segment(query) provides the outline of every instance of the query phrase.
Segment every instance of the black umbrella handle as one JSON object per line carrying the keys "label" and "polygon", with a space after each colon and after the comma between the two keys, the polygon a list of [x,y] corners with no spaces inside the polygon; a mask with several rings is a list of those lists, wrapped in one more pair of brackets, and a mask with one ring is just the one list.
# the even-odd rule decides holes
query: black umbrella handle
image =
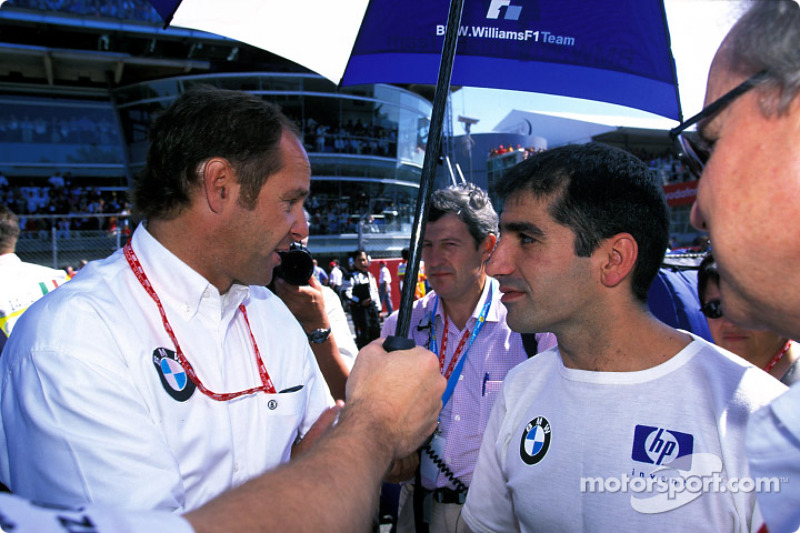
{"label": "black umbrella handle", "polygon": [[383,344],[383,348],[388,352],[403,350],[408,350],[413,348],[416,346],[414,340],[406,337],[392,336],[388,336]]}
{"label": "black umbrella handle", "polygon": [[420,182],[417,207],[412,229],[408,260],[398,313],[395,335],[402,338],[407,337],[410,328],[411,314],[418,277],[422,241],[433,191],[436,167],[438,162],[442,128],[458,39],[458,31],[460,27],[464,0],[450,0],[450,5],[437,82],[435,90],[429,130]]}

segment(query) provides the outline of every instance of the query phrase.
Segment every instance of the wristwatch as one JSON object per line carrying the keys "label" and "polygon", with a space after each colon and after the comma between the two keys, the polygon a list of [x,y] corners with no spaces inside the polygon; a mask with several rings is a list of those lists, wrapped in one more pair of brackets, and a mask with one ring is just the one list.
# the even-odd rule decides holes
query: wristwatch
{"label": "wristwatch", "polygon": [[331,333],[331,329],[330,327],[326,329],[317,329],[307,334],[310,343],[316,344],[320,344],[326,341],[329,337]]}

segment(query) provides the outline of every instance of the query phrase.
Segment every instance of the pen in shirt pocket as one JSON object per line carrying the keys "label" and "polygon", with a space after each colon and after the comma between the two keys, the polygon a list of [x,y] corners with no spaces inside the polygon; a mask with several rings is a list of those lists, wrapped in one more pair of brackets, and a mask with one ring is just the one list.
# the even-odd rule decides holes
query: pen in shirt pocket
{"label": "pen in shirt pocket", "polygon": [[486,372],[484,377],[482,387],[482,396],[485,396],[486,391],[486,387],[487,383],[489,380],[490,376],[488,372]]}
{"label": "pen in shirt pocket", "polygon": [[278,392],[281,393],[289,393],[296,392],[302,389],[304,387],[303,383],[295,386],[287,388]]}

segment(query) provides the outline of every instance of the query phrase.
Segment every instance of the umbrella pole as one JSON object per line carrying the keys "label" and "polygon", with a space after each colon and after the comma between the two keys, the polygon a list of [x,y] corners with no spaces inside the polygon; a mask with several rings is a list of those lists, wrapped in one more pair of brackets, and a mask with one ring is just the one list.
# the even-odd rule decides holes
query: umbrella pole
{"label": "umbrella pole", "polygon": [[433,106],[419,189],[417,208],[413,225],[409,250],[409,255],[399,307],[395,336],[387,338],[383,346],[389,351],[396,349],[405,349],[415,346],[408,337],[411,314],[421,255],[421,239],[424,234],[435,177],[435,172],[439,157],[443,122],[449,90],[464,0],[451,0],[438,77],[434,95]]}

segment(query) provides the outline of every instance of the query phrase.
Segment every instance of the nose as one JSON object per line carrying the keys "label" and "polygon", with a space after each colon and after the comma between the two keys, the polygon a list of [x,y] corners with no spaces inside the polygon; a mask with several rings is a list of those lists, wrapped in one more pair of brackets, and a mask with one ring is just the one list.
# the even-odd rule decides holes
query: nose
{"label": "nose", "polygon": [[298,217],[296,217],[295,222],[290,229],[291,235],[294,241],[301,241],[309,236],[309,228],[308,223],[302,209]]}
{"label": "nose", "polygon": [[437,246],[435,243],[431,243],[431,244],[423,246],[421,250],[421,257],[423,261],[427,267],[431,268],[442,263],[442,254],[437,250]]}
{"label": "nose", "polygon": [[705,231],[707,230],[706,223],[699,206],[699,202],[696,201],[693,205],[690,214],[690,221],[693,227],[699,230]]}

